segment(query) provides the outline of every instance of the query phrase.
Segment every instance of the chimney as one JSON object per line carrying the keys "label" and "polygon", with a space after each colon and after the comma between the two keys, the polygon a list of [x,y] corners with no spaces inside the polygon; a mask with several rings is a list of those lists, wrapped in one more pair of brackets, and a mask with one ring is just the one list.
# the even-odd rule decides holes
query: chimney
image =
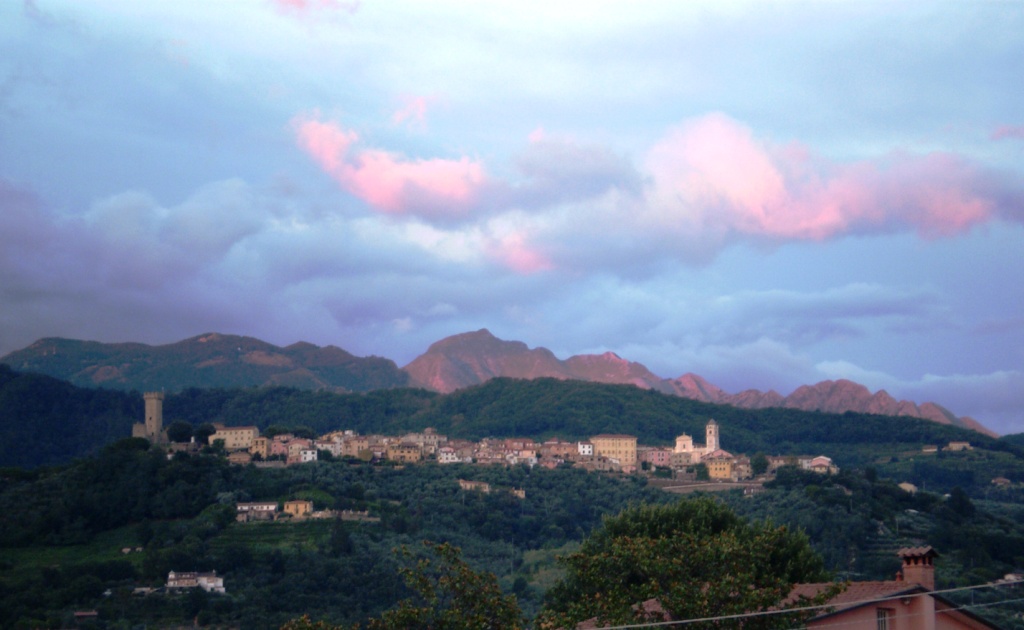
{"label": "chimney", "polygon": [[939,555],[931,546],[900,549],[897,554],[902,560],[902,566],[903,580],[909,584],[917,583],[929,590],[934,590],[935,584],[934,565],[932,560]]}

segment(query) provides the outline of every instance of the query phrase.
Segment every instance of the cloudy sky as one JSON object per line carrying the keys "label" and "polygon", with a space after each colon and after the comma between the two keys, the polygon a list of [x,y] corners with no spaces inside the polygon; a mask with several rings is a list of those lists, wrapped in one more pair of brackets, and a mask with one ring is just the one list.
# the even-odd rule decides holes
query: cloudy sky
{"label": "cloudy sky", "polygon": [[211,331],[251,335],[283,346],[300,340],[388,357],[403,365],[445,336],[486,327],[499,337],[549,348],[560,357],[611,350],[668,378],[695,371],[730,392],[753,387],[788,393],[801,384],[845,377],[917,402],[932,400],[1001,432],[1024,432],[1024,37],[1024,5],[1016,2],[533,2],[274,0],[139,2],[127,0],[11,0],[0,3],[0,356],[45,336],[160,344]]}

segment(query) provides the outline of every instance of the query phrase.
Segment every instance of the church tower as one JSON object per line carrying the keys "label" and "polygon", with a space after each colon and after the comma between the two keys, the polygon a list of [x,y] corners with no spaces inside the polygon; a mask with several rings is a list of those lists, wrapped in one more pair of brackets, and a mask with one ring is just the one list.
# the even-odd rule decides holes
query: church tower
{"label": "church tower", "polygon": [[706,453],[710,454],[715,451],[720,449],[719,434],[719,428],[717,423],[712,418],[706,426]]}

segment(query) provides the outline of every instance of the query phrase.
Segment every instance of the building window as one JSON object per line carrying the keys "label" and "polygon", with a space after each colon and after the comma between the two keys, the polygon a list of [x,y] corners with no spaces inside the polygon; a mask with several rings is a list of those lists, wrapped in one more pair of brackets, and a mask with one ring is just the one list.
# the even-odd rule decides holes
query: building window
{"label": "building window", "polygon": [[877,628],[879,630],[891,630],[894,628],[893,621],[894,610],[887,608],[879,608],[876,610]]}

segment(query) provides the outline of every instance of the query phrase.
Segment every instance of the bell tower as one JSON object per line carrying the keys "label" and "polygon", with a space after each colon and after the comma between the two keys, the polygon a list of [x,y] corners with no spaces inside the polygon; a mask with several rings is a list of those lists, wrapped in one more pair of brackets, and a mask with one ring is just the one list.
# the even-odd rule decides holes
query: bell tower
{"label": "bell tower", "polygon": [[720,449],[719,434],[719,426],[712,418],[706,426],[706,452],[711,453]]}

